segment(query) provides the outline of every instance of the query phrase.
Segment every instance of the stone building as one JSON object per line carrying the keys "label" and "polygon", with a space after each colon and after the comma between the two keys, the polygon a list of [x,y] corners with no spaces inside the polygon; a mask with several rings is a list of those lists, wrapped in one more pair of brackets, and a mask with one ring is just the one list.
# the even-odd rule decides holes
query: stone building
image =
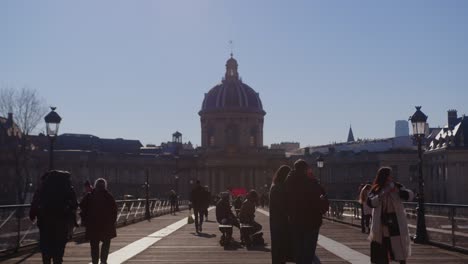
{"label": "stone building", "polygon": [[259,94],[241,80],[238,71],[238,64],[232,55],[226,62],[226,73],[220,84],[216,85],[205,94],[201,109],[199,113],[201,126],[201,145],[197,173],[200,180],[212,188],[214,192],[219,192],[228,188],[263,189],[271,184],[272,174],[280,165],[286,162],[284,150],[278,149],[269,149],[263,145],[263,129],[265,113]]}
{"label": "stone building", "polygon": [[447,125],[443,128],[438,130],[438,133],[433,136],[429,142],[426,150],[424,154],[424,174],[427,202],[468,204],[468,140],[468,119],[464,116],[458,117],[456,110],[449,110],[447,116]]}

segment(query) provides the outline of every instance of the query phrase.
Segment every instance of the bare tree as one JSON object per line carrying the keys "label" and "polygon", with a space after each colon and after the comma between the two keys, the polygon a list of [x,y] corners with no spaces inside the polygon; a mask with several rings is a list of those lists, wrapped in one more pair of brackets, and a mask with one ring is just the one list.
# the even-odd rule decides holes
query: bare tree
{"label": "bare tree", "polygon": [[47,111],[47,108],[44,100],[39,97],[37,90],[31,88],[25,87],[18,89],[10,87],[0,88],[0,114],[6,117],[8,113],[12,113],[16,123],[22,132],[22,134],[28,136],[36,129]]}
{"label": "bare tree", "polygon": [[29,165],[31,158],[31,144],[29,136],[35,131],[47,111],[47,108],[44,100],[40,98],[38,92],[34,89],[26,87],[18,89],[11,87],[2,87],[0,90],[0,115],[7,117],[8,113],[12,113],[14,123],[21,131],[21,136],[11,136],[9,140],[9,148],[14,161],[15,173],[15,182],[17,202],[24,203],[26,198],[27,190],[31,181],[29,170]]}

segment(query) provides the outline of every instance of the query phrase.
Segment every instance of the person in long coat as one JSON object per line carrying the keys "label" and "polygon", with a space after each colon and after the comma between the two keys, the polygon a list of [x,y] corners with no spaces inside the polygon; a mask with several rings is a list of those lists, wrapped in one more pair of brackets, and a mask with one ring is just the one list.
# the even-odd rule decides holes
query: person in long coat
{"label": "person in long coat", "polygon": [[[85,237],[90,241],[92,262],[94,264],[99,263],[99,258],[102,264],[107,263],[111,239],[116,237],[117,206],[114,198],[107,190],[107,181],[99,177],[95,183],[94,190],[90,193],[86,195],[80,203],[81,213],[86,229]],[[100,242],[102,242],[101,253],[99,249]]]}
{"label": "person in long coat", "polygon": [[77,202],[75,193],[71,181],[71,173],[64,171],[53,170],[48,172],[41,177],[41,183],[35,193],[31,205],[30,214],[30,218],[33,222],[37,217],[37,224],[40,236],[39,245],[42,255],[42,260],[44,264],[54,263],[55,264],[61,264],[63,261],[64,250],[70,234],[74,230],[69,227],[73,226],[74,217],[77,207]]}
{"label": "person in long coat", "polygon": [[292,249],[287,210],[287,200],[285,187],[284,183],[291,169],[288,165],[283,165],[278,169],[274,175],[269,197],[270,203],[270,220],[271,242],[271,248],[272,264],[282,264],[293,259],[292,255],[293,255]]}
{"label": "person in long coat", "polygon": [[397,261],[402,264],[406,264],[406,260],[411,254],[411,247],[410,240],[403,201],[411,201],[413,198],[413,192],[393,180],[392,169],[388,167],[382,167],[379,170],[367,199],[368,205],[373,208],[372,219],[372,223],[369,238],[371,242],[371,262],[378,264],[387,264],[391,261]]}

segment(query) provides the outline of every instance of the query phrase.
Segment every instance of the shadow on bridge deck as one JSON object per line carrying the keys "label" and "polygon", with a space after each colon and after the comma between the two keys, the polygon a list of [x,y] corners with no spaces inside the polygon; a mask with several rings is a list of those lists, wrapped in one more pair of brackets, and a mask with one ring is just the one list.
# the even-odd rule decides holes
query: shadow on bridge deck
{"label": "shadow on bridge deck", "polygon": [[[126,263],[246,263],[271,263],[270,252],[270,238],[268,220],[268,216],[261,212],[257,212],[256,218],[263,226],[264,238],[268,245],[250,250],[237,246],[225,251],[218,243],[220,235],[214,217],[214,211],[210,211],[209,221],[203,225],[203,232],[200,236],[196,234],[193,225],[181,225],[177,230],[174,224],[179,221],[185,222],[186,212],[179,213],[175,216],[171,215],[166,215],[155,218],[150,222],[142,222],[127,226],[118,229],[118,237],[111,241],[111,254],[109,264],[125,262]],[[317,249],[317,253],[323,263],[369,263],[369,259],[365,255],[369,255],[369,243],[366,239],[366,235],[361,233],[359,229],[348,225],[325,221],[320,233],[321,237]],[[413,245],[413,256],[409,259],[409,263],[468,263],[468,255],[448,251],[435,247],[423,245]],[[90,251],[89,244],[85,242],[68,242],[64,259],[64,263],[90,263]],[[41,263],[40,253],[28,254],[30,255],[16,256],[4,262],[6,263]],[[239,242],[239,232],[235,227],[234,232],[234,239]],[[169,233],[165,238],[163,233]],[[154,233],[159,230],[164,232]],[[169,229],[163,229],[170,225]]]}

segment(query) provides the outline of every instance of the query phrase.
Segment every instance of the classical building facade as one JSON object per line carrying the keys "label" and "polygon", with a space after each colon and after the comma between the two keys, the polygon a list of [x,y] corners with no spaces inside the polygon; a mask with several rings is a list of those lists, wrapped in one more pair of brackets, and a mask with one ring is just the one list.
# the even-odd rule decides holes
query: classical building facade
{"label": "classical building facade", "polygon": [[447,125],[441,129],[437,130],[437,133],[431,137],[424,154],[424,175],[426,190],[426,197],[429,202],[464,204],[468,203],[468,119],[464,116],[458,117],[456,110],[449,110],[447,114]]}
{"label": "classical building facade", "polygon": [[213,87],[206,93],[199,112],[201,127],[201,141],[200,156],[198,162],[198,178],[207,185],[211,187],[214,192],[219,192],[227,188],[264,189],[271,184],[272,175],[275,169],[286,162],[284,150],[279,149],[273,150],[263,146],[263,130],[265,113],[259,94],[253,89],[242,81],[238,72],[238,64],[232,55],[226,62],[226,73],[221,83]]}

